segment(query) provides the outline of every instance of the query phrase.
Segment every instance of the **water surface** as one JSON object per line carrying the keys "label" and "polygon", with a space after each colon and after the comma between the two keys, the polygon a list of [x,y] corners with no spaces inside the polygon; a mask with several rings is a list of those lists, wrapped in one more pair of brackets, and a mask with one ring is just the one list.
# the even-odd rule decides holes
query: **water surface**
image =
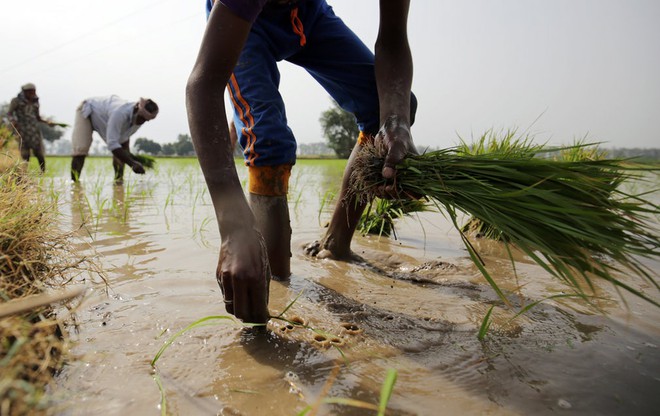
{"label": "water surface", "polygon": [[[352,248],[366,260],[366,265],[306,258],[301,246],[323,236],[344,165],[335,161],[301,161],[293,170],[289,200],[293,233],[291,281],[271,283],[270,310],[275,316],[297,298],[285,317],[302,320],[316,332],[272,319],[265,334],[254,333],[227,321],[190,330],[175,340],[152,369],[149,363],[168,337],[202,317],[226,315],[214,275],[220,242],[210,201],[197,163],[193,160],[160,159],[156,170],[139,177],[127,171],[124,185],[113,185],[110,159],[89,158],[78,186],[67,181],[68,159],[48,159],[49,176],[42,182],[57,200],[62,214],[62,228],[77,233],[81,255],[95,255],[105,271],[109,286],[87,281],[91,289],[78,312],[73,361],[63,370],[51,392],[57,400],[58,415],[159,415],[163,396],[167,414],[194,415],[296,415],[311,404],[321,414],[363,415],[375,412],[343,405],[318,405],[322,398],[349,398],[377,405],[388,369],[396,369],[398,376],[387,414],[436,415],[474,414],[495,415],[557,414],[576,415],[652,415],[660,406],[660,310],[627,295],[627,307],[608,284],[598,288],[613,300],[601,302],[602,314],[573,299],[548,300],[510,323],[509,319],[523,306],[567,290],[541,268],[520,255],[515,274],[502,246],[491,242],[475,242],[493,275],[513,299],[511,309],[503,304],[470,261],[457,233],[440,213],[425,213],[396,223],[398,239],[356,236]],[[482,342],[476,337],[483,318],[491,306],[495,305],[492,328]],[[657,298],[655,290],[632,277],[621,276],[626,282],[643,287]],[[239,173],[245,181],[245,169],[239,165]],[[648,264],[658,271],[658,262]]]}

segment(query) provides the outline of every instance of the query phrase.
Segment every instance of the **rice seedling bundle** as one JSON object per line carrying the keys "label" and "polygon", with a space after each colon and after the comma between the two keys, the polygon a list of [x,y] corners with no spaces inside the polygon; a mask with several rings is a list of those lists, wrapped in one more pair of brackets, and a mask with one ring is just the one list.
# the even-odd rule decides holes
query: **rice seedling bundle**
{"label": "rice seedling bundle", "polygon": [[[642,181],[645,174],[660,169],[636,166],[625,161],[609,159],[570,161],[531,157],[511,157],[511,153],[495,150],[482,154],[468,155],[454,148],[408,156],[397,168],[395,184],[401,195],[417,195],[425,197],[448,215],[460,233],[459,214],[468,214],[492,226],[502,234],[502,241],[519,249],[550,273],[571,286],[578,295],[587,298],[586,288],[595,293],[592,277],[601,278],[660,307],[656,290],[660,289],[653,272],[642,264],[642,258],[658,258],[660,244],[654,219],[660,214],[660,207],[644,198],[645,194],[627,194],[620,185],[627,181]],[[385,150],[372,144],[365,145],[357,157],[355,170],[352,174],[350,193],[362,202],[367,202],[378,196],[378,188],[386,183],[381,174]],[[646,280],[655,289],[651,295],[631,286],[615,275],[619,273],[632,272]],[[499,296],[506,300],[465,235],[461,232],[462,239],[472,259]],[[561,149],[543,149],[544,153]]]}
{"label": "rice seedling bundle", "polygon": [[417,212],[427,211],[428,209],[426,201],[414,199],[400,199],[396,200],[382,199],[377,199],[366,208],[361,217],[356,228],[363,234],[373,234],[381,236],[388,236],[393,235],[396,239],[396,233],[394,225],[395,220]]}
{"label": "rice seedling bundle", "polygon": [[132,154],[133,159],[137,160],[138,162],[142,164],[145,169],[152,169],[154,168],[156,163],[156,159],[153,157],[148,155],[140,154]]}
{"label": "rice seedling bundle", "polygon": [[[463,141],[457,147],[457,154],[473,156],[497,152],[499,158],[528,158],[535,157],[539,154],[543,155],[543,145],[534,144],[530,136],[519,137],[516,130],[509,130],[500,137],[491,129],[479,138],[475,143],[469,144]],[[552,153],[552,159],[567,161],[578,161],[604,159],[608,153],[598,148],[597,144],[589,144],[584,139],[575,141],[574,145],[560,148]],[[478,218],[472,216],[461,226],[461,231],[466,234],[497,241],[501,241],[505,237],[498,229]]]}

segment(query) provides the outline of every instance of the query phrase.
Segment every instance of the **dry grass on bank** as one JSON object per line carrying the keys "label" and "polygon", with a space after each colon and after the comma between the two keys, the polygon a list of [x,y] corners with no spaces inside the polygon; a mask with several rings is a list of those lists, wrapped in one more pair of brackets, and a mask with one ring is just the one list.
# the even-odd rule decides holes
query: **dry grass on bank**
{"label": "dry grass on bank", "polygon": [[10,311],[13,306],[24,304],[38,296],[49,298],[47,292],[60,289],[81,274],[92,263],[87,259],[81,259],[72,251],[70,237],[57,229],[57,207],[38,191],[38,187],[17,161],[19,156],[9,143],[0,153],[0,415],[48,414],[49,401],[45,392],[48,385],[64,363],[68,347],[65,324],[56,314],[50,298],[40,302],[43,306],[32,306],[24,312]]}

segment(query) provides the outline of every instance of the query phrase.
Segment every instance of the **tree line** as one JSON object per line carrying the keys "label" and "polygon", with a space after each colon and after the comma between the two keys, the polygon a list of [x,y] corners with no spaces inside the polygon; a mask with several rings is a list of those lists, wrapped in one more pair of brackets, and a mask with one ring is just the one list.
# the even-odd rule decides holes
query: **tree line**
{"label": "tree line", "polygon": [[195,151],[193,145],[191,137],[187,134],[179,134],[176,141],[172,143],[166,143],[162,145],[154,141],[144,137],[138,138],[133,142],[133,147],[137,153],[145,153],[153,155],[174,156],[191,156],[195,155]]}

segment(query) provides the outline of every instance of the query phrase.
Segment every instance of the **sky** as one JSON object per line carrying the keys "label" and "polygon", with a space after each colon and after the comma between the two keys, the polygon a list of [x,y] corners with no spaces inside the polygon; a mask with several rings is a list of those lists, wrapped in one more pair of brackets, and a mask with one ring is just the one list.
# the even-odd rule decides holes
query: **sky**
{"label": "sky", "polygon": [[[413,89],[420,103],[412,132],[416,145],[438,148],[451,147],[463,140],[469,142],[490,130],[497,133],[513,129],[533,137],[535,142],[560,145],[584,138],[605,147],[660,147],[660,23],[660,0],[411,0],[408,34],[414,62]],[[76,107],[86,97],[115,94],[130,101],[149,96],[161,106],[158,118],[144,125],[135,135],[163,143],[174,142],[179,134],[189,134],[185,105],[185,85],[197,53],[206,22],[203,0],[30,0],[0,0],[2,52],[0,56],[0,103],[9,102],[26,82],[36,83],[42,115],[71,125]],[[286,62],[281,62],[281,92],[287,107],[288,120],[300,144],[324,141],[318,117],[333,104],[329,96],[304,70]],[[374,0],[329,0],[337,15],[373,50],[378,28],[378,2]],[[70,127],[63,137],[70,138]]]}

